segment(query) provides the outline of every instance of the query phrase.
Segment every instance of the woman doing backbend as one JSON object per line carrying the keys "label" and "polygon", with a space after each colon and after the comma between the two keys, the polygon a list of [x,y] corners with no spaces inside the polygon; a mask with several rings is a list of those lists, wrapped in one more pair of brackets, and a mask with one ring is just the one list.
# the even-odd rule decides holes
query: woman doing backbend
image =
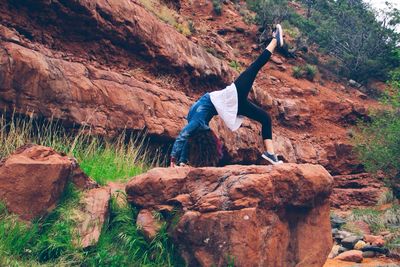
{"label": "woman doing backbend", "polygon": [[262,123],[262,136],[266,150],[261,156],[273,164],[283,163],[277,159],[272,141],[272,126],[271,119],[268,113],[247,99],[248,95],[258,72],[268,61],[275,48],[283,46],[283,34],[281,26],[277,24],[274,31],[272,40],[261,54],[233,83],[222,90],[204,94],[199,100],[192,105],[187,116],[188,124],[182,129],[173,146],[171,154],[171,167],[178,165],[183,166],[189,164],[195,166],[216,166],[222,155],[222,148],[218,139],[209,126],[209,122],[215,115],[219,115],[230,130],[234,131],[240,127],[244,116]]}

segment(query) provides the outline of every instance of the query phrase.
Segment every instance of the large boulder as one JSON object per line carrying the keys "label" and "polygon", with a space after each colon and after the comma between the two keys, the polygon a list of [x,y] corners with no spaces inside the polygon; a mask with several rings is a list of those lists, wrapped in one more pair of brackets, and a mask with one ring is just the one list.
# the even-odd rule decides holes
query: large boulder
{"label": "large boulder", "polygon": [[22,220],[29,220],[44,215],[55,207],[64,190],[66,184],[73,172],[74,161],[67,157],[56,153],[53,149],[42,146],[25,146],[18,149],[9,157],[0,163],[0,200],[4,201],[8,210],[18,215]]}
{"label": "large boulder", "polygon": [[180,213],[176,221],[169,226],[170,233],[178,245],[184,259],[189,266],[225,266],[234,259],[235,266],[322,266],[329,254],[332,243],[330,229],[328,197],[332,189],[332,177],[321,165],[311,165],[283,164],[275,166],[244,166],[234,165],[221,168],[157,168],[134,178],[126,185],[129,202],[142,209],[156,210],[163,205],[173,205]]}

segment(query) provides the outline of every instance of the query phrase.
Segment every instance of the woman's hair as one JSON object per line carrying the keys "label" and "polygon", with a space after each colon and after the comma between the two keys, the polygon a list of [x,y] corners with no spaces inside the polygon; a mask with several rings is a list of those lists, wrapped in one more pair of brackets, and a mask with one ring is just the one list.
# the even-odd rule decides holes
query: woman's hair
{"label": "woman's hair", "polygon": [[221,158],[222,156],[222,146],[219,140],[213,132],[212,130],[205,130],[201,131],[198,131],[189,137],[188,142],[188,146],[189,164],[195,167],[216,166]]}

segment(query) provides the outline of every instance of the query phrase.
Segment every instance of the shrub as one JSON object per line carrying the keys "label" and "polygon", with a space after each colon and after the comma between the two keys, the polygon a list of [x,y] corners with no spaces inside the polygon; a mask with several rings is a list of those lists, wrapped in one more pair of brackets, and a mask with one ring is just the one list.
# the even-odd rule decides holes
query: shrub
{"label": "shrub", "polygon": [[304,68],[304,74],[305,78],[311,81],[313,81],[315,76],[316,76],[317,72],[317,67],[312,65],[307,64]]}
{"label": "shrub", "polygon": [[222,15],[222,11],[221,0],[212,0],[213,8],[214,13],[219,16]]}
{"label": "shrub", "polygon": [[229,64],[229,66],[233,68],[234,69],[239,72],[241,71],[241,67],[240,63],[235,60],[232,60]]}
{"label": "shrub", "polygon": [[393,189],[396,197],[400,199],[400,134],[399,136],[400,128],[400,69],[392,73],[392,78],[388,85],[388,89],[385,96],[382,101],[390,107],[384,110],[371,112],[371,123],[365,122],[358,123],[357,131],[353,139],[356,151],[360,159],[365,165],[367,170],[371,172],[376,172],[381,171],[386,175],[388,182]]}
{"label": "shrub", "polygon": [[295,66],[292,69],[293,73],[292,71],[292,76],[296,78],[297,79],[298,79],[303,77],[303,71],[301,67]]}

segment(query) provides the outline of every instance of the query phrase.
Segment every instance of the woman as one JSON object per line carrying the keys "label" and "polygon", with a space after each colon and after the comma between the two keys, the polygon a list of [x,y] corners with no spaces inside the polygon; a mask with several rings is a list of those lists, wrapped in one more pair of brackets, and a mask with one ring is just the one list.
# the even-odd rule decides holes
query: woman
{"label": "woman", "polygon": [[272,40],[261,54],[233,83],[222,90],[204,94],[199,100],[192,105],[187,116],[188,124],[182,129],[173,146],[171,154],[171,167],[178,165],[183,166],[189,163],[194,166],[215,166],[218,162],[222,155],[221,145],[218,139],[209,127],[209,122],[213,116],[218,114],[229,128],[233,131],[237,130],[240,126],[244,116],[262,123],[262,135],[266,150],[261,156],[272,164],[278,164],[283,162],[277,159],[272,142],[272,130],[271,119],[268,113],[248,100],[248,95],[258,72],[268,61],[275,48],[283,46],[283,34],[281,25],[277,24],[274,31]]}

